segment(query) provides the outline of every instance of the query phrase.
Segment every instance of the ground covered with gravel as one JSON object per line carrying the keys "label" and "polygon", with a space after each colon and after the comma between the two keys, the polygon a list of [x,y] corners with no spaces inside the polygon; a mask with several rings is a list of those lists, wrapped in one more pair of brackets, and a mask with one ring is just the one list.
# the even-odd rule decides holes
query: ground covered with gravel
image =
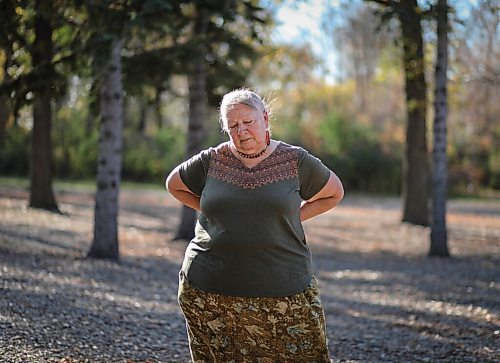
{"label": "ground covered with gravel", "polygon": [[[186,242],[171,241],[179,218],[180,208],[166,193],[158,190],[123,190],[121,194],[120,231],[120,247],[121,259],[118,263],[84,258],[92,239],[93,217],[93,194],[87,191],[59,190],[57,196],[62,214],[58,214],[27,208],[27,192],[20,188],[0,186],[0,362],[190,362],[184,322],[176,302],[177,276]],[[400,223],[400,202],[397,198],[348,196],[338,209],[305,223],[326,315],[330,350],[333,362],[500,362],[500,200],[474,201],[450,200],[448,214],[450,259],[427,258],[429,229]]]}

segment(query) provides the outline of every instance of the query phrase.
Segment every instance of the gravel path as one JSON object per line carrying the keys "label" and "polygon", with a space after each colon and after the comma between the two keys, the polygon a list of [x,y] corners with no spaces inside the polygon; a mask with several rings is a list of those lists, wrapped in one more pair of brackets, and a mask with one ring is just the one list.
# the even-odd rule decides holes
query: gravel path
{"label": "gravel path", "polygon": [[[186,243],[170,241],[178,221],[179,207],[167,194],[159,191],[123,191],[121,195],[120,231],[120,262],[84,259],[92,239],[93,199],[91,193],[58,191],[58,199],[63,215],[26,208],[26,191],[0,186],[0,362],[190,362],[184,323],[176,302],[177,275]],[[306,223],[306,230],[312,250],[326,315],[331,355],[335,362],[500,362],[500,202],[450,201],[448,221],[452,258],[447,260],[426,258],[429,229],[399,223],[400,207],[397,198],[348,197],[338,209]]]}

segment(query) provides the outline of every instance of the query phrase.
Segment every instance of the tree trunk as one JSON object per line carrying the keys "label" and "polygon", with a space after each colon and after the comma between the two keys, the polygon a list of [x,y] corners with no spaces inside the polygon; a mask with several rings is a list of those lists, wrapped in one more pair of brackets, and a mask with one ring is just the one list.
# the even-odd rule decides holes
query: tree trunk
{"label": "tree trunk", "polygon": [[8,97],[4,95],[0,95],[0,145],[2,145],[7,125],[7,123],[11,114],[10,110]]}
{"label": "tree trunk", "polygon": [[430,256],[435,256],[448,257],[449,255],[447,244],[446,214],[447,186],[447,155],[446,153],[447,145],[447,54],[448,38],[447,33],[447,18],[448,12],[446,0],[438,0],[437,7],[437,57],[435,73],[435,114],[433,131],[434,131],[432,190],[433,199],[432,212]]}
{"label": "tree trunk", "polygon": [[[0,48],[0,57],[3,61],[2,68],[0,72],[0,81],[7,85],[12,79],[8,72],[9,68],[13,65],[14,40],[4,34],[2,37]],[[5,92],[0,95],[0,149],[4,139],[9,122],[9,121],[13,121],[14,117],[13,107],[13,103]],[[3,18],[8,18],[15,19],[15,4],[4,2],[0,8],[3,13]]]}
{"label": "tree trunk", "polygon": [[[202,143],[205,137],[205,125],[207,110],[206,77],[206,70],[202,60],[196,66],[194,72],[188,76],[189,90],[189,116],[186,155],[186,159],[201,151]],[[183,206],[181,216],[181,221],[176,235],[173,239],[180,239],[191,240],[194,236],[194,228],[196,220],[196,212],[187,206]]]}
{"label": "tree trunk", "polygon": [[[9,118],[13,117],[11,105],[9,98],[6,94],[0,94],[0,145],[2,144],[5,134]],[[11,80],[7,71],[11,64],[12,60],[12,44],[4,49],[0,49],[0,54],[4,55],[4,63],[2,66],[2,81],[6,83]]]}
{"label": "tree trunk", "polygon": [[123,98],[123,90],[121,76],[121,57],[122,41],[115,39],[111,45],[110,59],[103,76],[100,102],[101,120],[98,155],[97,188],[95,203],[94,238],[88,257],[119,259],[118,236],[118,220],[120,179],[122,159]]}
{"label": "tree trunk", "polygon": [[[198,40],[198,49],[196,53],[196,60],[188,77],[189,97],[189,115],[186,154],[187,159],[200,151],[206,135],[206,129],[205,125],[207,116],[207,106],[208,100],[206,91],[207,73],[205,59],[206,49],[201,38],[205,33],[208,21],[201,10],[198,14],[195,24],[193,37]],[[196,220],[196,212],[191,208],[184,206],[181,215],[181,222],[176,235],[173,239],[182,239],[189,240],[194,237],[194,228]]]}
{"label": "tree trunk", "polygon": [[36,3],[35,30],[35,37],[33,53],[33,67],[38,70],[39,74],[38,82],[34,92],[33,116],[34,122],[32,133],[32,141],[30,175],[30,207],[58,211],[52,188],[51,123],[51,102],[52,98],[51,91],[51,80],[53,71],[51,63],[52,59],[52,28],[48,17],[51,11],[51,1],[38,0]]}
{"label": "tree trunk", "polygon": [[161,109],[161,96],[163,92],[163,90],[160,86],[156,88],[156,93],[154,103],[154,108],[157,126],[158,130],[161,130],[163,127],[163,117]]}
{"label": "tree trunk", "polygon": [[146,121],[148,105],[147,101],[145,97],[138,97],[139,105],[139,120],[137,128],[137,132],[141,135],[145,135],[146,125]]}
{"label": "tree trunk", "polygon": [[424,58],[421,19],[416,0],[399,2],[397,11],[401,24],[403,39],[406,96],[407,108],[407,118],[406,161],[404,169],[405,174],[403,180],[403,198],[404,204],[403,221],[418,225],[429,226],[429,220],[428,206],[429,194],[428,155],[426,135],[426,83],[424,73]]}

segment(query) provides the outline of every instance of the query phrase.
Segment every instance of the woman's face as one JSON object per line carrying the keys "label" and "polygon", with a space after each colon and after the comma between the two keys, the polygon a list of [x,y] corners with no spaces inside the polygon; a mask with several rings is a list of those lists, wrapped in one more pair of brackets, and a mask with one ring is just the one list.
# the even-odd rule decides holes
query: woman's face
{"label": "woman's face", "polygon": [[263,150],[266,146],[266,140],[265,136],[268,125],[268,117],[266,112],[258,111],[244,104],[237,104],[227,114],[227,128],[228,126],[230,140],[237,150],[247,153],[255,153]]}

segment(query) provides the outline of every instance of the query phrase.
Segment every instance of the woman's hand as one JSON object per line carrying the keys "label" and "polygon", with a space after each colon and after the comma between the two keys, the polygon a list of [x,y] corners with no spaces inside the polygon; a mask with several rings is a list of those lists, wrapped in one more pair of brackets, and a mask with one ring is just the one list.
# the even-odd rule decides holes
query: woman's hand
{"label": "woman's hand", "polygon": [[200,196],[198,196],[189,190],[182,180],[179,174],[179,167],[176,167],[169,175],[166,180],[166,187],[169,192],[178,200],[183,204],[197,211],[200,211]]}
{"label": "woman's hand", "polygon": [[325,212],[335,207],[342,199],[344,195],[344,192],[342,184],[340,180],[334,172],[330,172],[330,176],[328,181],[324,187],[315,195],[307,201],[303,201],[300,208],[300,218],[302,222],[315,216]]}

